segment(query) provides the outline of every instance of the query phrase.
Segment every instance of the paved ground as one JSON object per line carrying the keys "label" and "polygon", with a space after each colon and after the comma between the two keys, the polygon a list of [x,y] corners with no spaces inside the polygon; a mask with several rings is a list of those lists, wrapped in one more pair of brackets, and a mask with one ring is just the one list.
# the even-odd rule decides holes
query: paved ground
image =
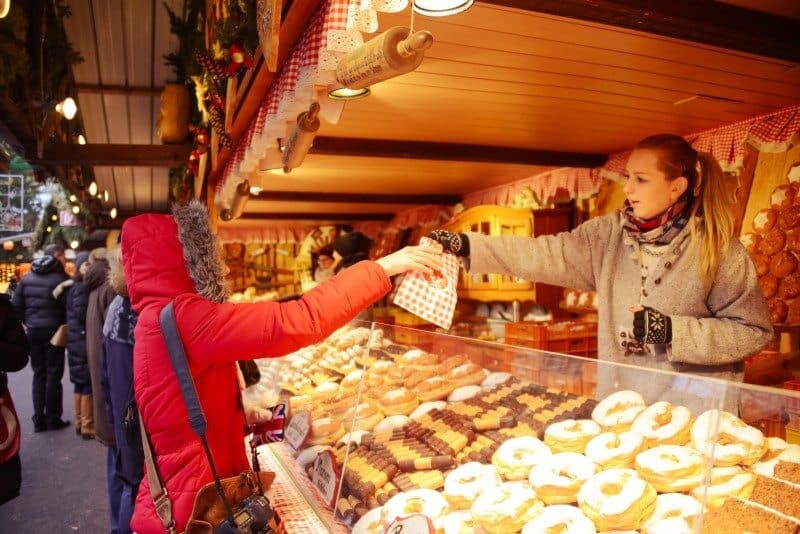
{"label": "paved ground", "polygon": [[[33,533],[55,534],[80,532],[89,533],[109,532],[105,480],[106,447],[94,441],[85,441],[76,436],[73,424],[63,430],[34,434],[32,420],[31,371],[29,366],[22,371],[9,374],[9,386],[20,420],[22,431],[21,453],[22,469],[22,487],[20,497],[0,506],[0,534]],[[72,402],[73,388],[64,372],[64,418],[73,423]]]}

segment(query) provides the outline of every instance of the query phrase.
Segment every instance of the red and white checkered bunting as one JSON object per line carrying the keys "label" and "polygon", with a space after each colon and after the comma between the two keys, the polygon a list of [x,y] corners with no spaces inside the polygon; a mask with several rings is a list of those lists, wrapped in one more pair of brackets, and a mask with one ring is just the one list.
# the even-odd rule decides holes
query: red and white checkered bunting
{"label": "red and white checkered bunting", "polygon": [[[459,267],[458,259],[453,254],[444,254],[442,258],[443,262],[442,272],[431,276],[426,275],[418,271],[414,271],[407,274],[401,283],[394,297],[394,304],[403,308],[423,319],[445,329],[449,329],[452,323],[457,299],[457,287]],[[423,237],[420,241],[421,246],[431,246],[435,244],[432,240]]]}

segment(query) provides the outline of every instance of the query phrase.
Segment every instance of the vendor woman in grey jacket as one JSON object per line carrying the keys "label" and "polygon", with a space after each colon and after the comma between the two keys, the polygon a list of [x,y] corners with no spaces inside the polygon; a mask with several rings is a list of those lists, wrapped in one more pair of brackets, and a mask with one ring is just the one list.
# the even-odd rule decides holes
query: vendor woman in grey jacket
{"label": "vendor woman in grey jacket", "polygon": [[[742,380],[742,358],[759,350],[774,336],[766,304],[759,286],[754,265],[743,246],[734,237],[733,207],[736,183],[725,176],[711,154],[696,151],[681,137],[663,133],[639,141],[627,162],[624,191],[628,201],[620,212],[591,219],[570,232],[533,238],[512,236],[491,237],[475,233],[456,234],[436,229],[430,236],[462,258],[471,273],[501,273],[551,284],[597,291],[599,306],[599,358],[605,360],[673,371],[715,376],[735,380]],[[597,384],[615,390],[633,380],[634,370],[617,374],[629,379]],[[639,375],[637,390],[647,389]]]}

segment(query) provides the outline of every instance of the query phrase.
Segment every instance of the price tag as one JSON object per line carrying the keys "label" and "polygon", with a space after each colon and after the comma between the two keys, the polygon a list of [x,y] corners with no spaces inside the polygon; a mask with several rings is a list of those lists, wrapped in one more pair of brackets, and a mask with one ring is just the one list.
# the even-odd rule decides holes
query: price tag
{"label": "price tag", "polygon": [[332,451],[327,450],[321,452],[314,461],[311,477],[312,482],[321,493],[328,506],[333,507],[337,494],[339,483],[339,471]]}
{"label": "price tag", "polygon": [[410,516],[396,520],[386,529],[385,534],[434,534],[435,531],[431,520],[427,516],[420,514],[415,514]]}
{"label": "price tag", "polygon": [[300,411],[292,417],[289,423],[284,430],[284,434],[285,440],[295,451],[300,449],[309,437],[311,430],[310,411]]}

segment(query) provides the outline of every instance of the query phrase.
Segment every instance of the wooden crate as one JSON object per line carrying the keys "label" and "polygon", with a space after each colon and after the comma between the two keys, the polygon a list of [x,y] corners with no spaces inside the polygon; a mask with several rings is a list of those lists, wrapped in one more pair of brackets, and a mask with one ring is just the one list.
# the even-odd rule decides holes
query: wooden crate
{"label": "wooden crate", "polygon": [[505,329],[505,343],[536,349],[565,354],[570,354],[593,358],[597,358],[597,323],[569,321],[552,323],[523,322],[507,323]]}
{"label": "wooden crate", "polygon": [[753,355],[746,357],[744,361],[744,382],[751,384],[768,385],[782,382],[787,378],[788,372],[784,366],[785,355],[777,351],[765,350]]}

